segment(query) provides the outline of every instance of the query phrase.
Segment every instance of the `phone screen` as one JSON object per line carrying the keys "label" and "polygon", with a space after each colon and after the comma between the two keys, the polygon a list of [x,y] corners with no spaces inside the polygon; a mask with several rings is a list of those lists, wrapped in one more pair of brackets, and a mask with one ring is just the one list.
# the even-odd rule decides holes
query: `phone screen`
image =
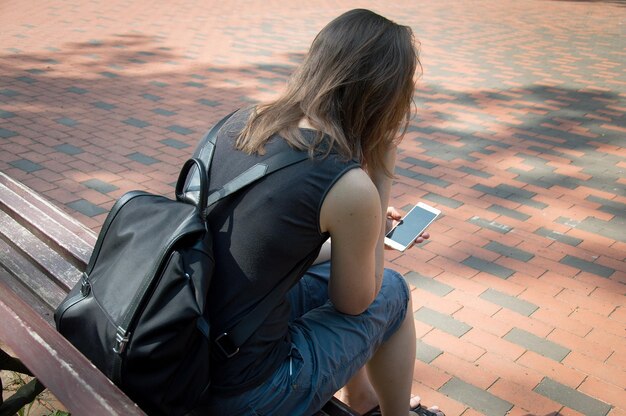
{"label": "phone screen", "polygon": [[419,205],[414,207],[402,220],[399,224],[388,233],[386,237],[395,241],[404,246],[410,245],[417,237],[437,216],[437,214],[422,208]]}

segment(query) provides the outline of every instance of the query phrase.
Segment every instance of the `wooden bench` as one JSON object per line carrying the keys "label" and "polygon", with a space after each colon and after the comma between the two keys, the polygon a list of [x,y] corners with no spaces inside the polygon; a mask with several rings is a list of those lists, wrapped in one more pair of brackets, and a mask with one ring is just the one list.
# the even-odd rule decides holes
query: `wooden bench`
{"label": "wooden bench", "polygon": [[[27,367],[73,415],[143,415],[144,413],[77,350],[55,330],[53,318],[54,310],[78,280],[87,263],[96,239],[94,233],[27,187],[0,172],[0,317],[0,341],[9,347]],[[333,398],[317,416],[355,416],[359,415],[337,400]]]}

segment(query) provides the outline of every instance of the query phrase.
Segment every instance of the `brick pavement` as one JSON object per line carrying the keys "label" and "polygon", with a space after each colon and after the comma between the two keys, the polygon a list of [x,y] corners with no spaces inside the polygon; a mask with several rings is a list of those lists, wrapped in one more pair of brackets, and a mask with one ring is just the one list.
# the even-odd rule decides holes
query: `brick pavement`
{"label": "brick pavement", "polygon": [[626,415],[626,261],[626,43],[626,3],[619,1],[379,1],[315,0],[300,2],[244,0],[234,2],[179,0],[149,2],[144,0],[40,1],[0,2],[0,169],[43,194],[96,231],[116,198],[128,190],[139,188],[171,195],[178,170],[210,123],[235,108],[276,96],[317,31],[333,17],[354,6],[369,7],[412,27],[421,43],[424,74],[415,95],[417,111],[401,148],[392,202],[403,209],[418,200],[430,202],[446,214],[432,226],[433,240],[402,255],[389,252],[388,263],[405,274],[413,288],[417,332],[414,392],[453,415]]}

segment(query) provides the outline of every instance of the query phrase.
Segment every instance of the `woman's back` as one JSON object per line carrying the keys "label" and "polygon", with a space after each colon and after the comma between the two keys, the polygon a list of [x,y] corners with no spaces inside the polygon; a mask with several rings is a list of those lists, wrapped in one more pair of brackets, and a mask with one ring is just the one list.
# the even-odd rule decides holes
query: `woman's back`
{"label": "woman's back", "polygon": [[[213,334],[225,332],[283,280],[288,279],[294,283],[300,278],[315,259],[321,246],[328,236],[320,230],[319,216],[322,203],[328,191],[341,175],[359,164],[344,160],[333,154],[325,158],[304,161],[285,168],[266,177],[240,192],[219,203],[210,214],[211,231],[214,239],[214,251],[217,264],[209,295],[210,314]],[[234,358],[227,359],[217,354],[212,365],[215,391],[236,389],[243,390],[259,383],[274,371],[287,354],[289,349],[288,330],[289,305],[283,300],[272,312],[265,322]],[[236,113],[219,134],[209,177],[211,191],[217,189],[229,180],[258,162],[288,148],[288,144],[280,137],[273,138],[266,146],[264,155],[249,155],[233,148],[234,141],[248,117],[247,110]],[[317,132],[303,130],[304,135],[313,139]]]}

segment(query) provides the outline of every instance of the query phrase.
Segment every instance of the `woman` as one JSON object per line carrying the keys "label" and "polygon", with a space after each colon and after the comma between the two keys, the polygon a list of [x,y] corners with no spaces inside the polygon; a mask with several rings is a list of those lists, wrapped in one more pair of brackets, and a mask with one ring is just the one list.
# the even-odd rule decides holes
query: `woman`
{"label": "woman", "polygon": [[352,10],[331,21],[316,37],[304,61],[293,76],[286,92],[275,102],[236,113],[220,131],[209,176],[211,192],[252,165],[290,147],[309,152],[307,160],[267,176],[241,192],[220,202],[210,213],[217,266],[209,294],[212,333],[224,333],[282,281],[289,278],[295,285],[255,333],[231,359],[216,353],[212,360],[212,415],[308,415],[316,412],[344,385],[344,399],[354,408],[364,412],[380,404],[383,416],[408,415],[415,345],[409,290],[401,275],[383,268],[386,219],[399,216],[388,204],[397,144],[409,119],[417,59],[411,28],[398,25],[368,10]]}

